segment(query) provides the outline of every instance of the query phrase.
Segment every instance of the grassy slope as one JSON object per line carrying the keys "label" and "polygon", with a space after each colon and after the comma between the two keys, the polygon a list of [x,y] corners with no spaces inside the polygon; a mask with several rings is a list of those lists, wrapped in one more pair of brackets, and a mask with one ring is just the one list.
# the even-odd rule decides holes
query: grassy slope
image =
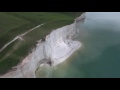
{"label": "grassy slope", "polygon": [[[71,15],[63,14],[65,13],[51,12],[16,12],[12,13],[9,13],[17,17],[27,19],[25,20],[36,21],[41,21],[42,23],[45,22],[49,21],[62,20],[68,20],[73,19],[73,15],[71,18]],[[30,13],[30,14],[29,15],[29,13]]]}
{"label": "grassy slope", "polygon": [[1,36],[7,32],[12,29],[14,29],[23,25],[27,23],[28,23],[30,22],[23,19],[18,18],[10,15],[5,14],[7,13],[0,12],[0,36]]}
{"label": "grassy slope", "polygon": [[[28,13],[20,13],[17,12],[13,13],[6,13],[9,15],[13,16],[17,18],[23,19],[30,22],[34,24],[33,26],[30,26],[28,25],[32,25],[30,24],[31,23],[27,24],[29,27],[33,27],[36,24],[36,25],[44,22],[53,21],[53,22],[47,24],[31,32],[22,38],[24,38],[24,41],[21,41],[19,40],[13,43],[8,47],[0,53],[0,74],[6,73],[7,71],[11,69],[11,67],[15,66],[16,65],[22,60],[23,60],[24,57],[25,59],[26,54],[27,56],[29,52],[30,52],[33,47],[34,49],[37,42],[35,41],[39,40],[39,39],[44,37],[54,29],[61,27],[68,24],[72,23],[74,19],[74,15],[76,14],[71,15],[70,13],[58,13],[60,12],[55,13],[49,12],[51,13],[45,12],[47,13],[43,12],[38,13],[40,12],[35,13],[37,12],[30,13],[32,12]],[[24,32],[26,28],[24,25],[25,28],[24,29],[22,28],[23,26],[21,27],[20,27],[16,29],[11,30],[11,32],[7,33],[5,34],[7,35],[3,35],[3,36],[7,36],[3,39],[0,38],[0,40],[4,41],[9,33],[14,33],[14,37],[18,34],[22,33],[21,32],[21,31],[19,30],[24,30],[22,32],[23,32]],[[18,30],[16,33],[15,30]],[[12,36],[11,40],[13,38]],[[9,38],[8,42],[10,40]],[[18,48],[13,48],[16,47]],[[10,35],[9,37],[11,37]]]}

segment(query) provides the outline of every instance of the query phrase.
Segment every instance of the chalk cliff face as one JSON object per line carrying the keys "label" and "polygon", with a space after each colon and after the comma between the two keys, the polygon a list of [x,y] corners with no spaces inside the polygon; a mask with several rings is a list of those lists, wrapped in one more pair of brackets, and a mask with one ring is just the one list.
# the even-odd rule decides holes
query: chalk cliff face
{"label": "chalk cliff face", "polygon": [[74,24],[68,25],[58,29],[54,31],[49,35],[47,36],[44,49],[45,50],[46,58],[46,59],[50,59],[52,61],[52,65],[55,65],[65,60],[63,58],[69,57],[66,55],[68,55],[74,50],[72,49],[78,48],[79,45],[80,47],[80,43],[77,41],[72,41],[72,37],[73,37],[77,34],[77,30],[75,26],[75,22]]}
{"label": "chalk cliff face", "polygon": [[45,42],[39,42],[37,45],[35,50],[30,54],[17,66],[12,69],[14,70],[12,70],[6,74],[2,76],[0,76],[2,78],[8,77],[9,78],[34,78],[36,77],[35,74],[36,69],[40,66],[45,65],[50,66],[48,67],[53,66],[55,66],[60,63],[67,59],[71,54],[79,48],[80,48],[81,45],[79,41],[73,41],[72,38],[75,37],[79,30],[76,27],[76,23],[80,21],[78,20],[81,18],[76,19],[79,21],[73,23],[73,24],[65,26],[61,28],[57,29],[53,31],[48,35],[47,34]]}

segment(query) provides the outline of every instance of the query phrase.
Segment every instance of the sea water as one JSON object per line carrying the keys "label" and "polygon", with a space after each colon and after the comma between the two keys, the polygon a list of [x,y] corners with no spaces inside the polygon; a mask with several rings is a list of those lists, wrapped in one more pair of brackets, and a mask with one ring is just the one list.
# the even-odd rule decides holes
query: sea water
{"label": "sea water", "polygon": [[[46,77],[57,78],[111,78],[109,77],[114,78],[120,77],[120,35],[120,12],[88,12],[90,13],[86,13],[86,18],[83,24],[80,23],[76,26],[79,28],[79,32],[75,40],[77,40],[81,42],[81,46],[79,50],[78,50],[73,54],[64,62],[60,64],[55,67],[47,69],[43,68],[43,69],[41,68],[44,73],[42,76]],[[39,70],[39,73],[43,74],[42,73],[41,70]],[[38,77],[41,77],[41,75],[39,74]]]}

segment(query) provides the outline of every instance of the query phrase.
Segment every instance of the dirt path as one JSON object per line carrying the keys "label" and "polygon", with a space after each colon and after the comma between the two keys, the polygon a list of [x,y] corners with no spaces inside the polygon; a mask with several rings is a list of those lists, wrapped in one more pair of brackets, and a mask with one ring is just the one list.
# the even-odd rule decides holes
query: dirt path
{"label": "dirt path", "polygon": [[0,50],[1,53],[8,45],[9,45],[18,39],[22,40],[22,37],[32,31],[36,29],[45,24],[46,23],[42,24],[41,24],[31,29],[24,33],[17,36],[12,40],[3,46]]}

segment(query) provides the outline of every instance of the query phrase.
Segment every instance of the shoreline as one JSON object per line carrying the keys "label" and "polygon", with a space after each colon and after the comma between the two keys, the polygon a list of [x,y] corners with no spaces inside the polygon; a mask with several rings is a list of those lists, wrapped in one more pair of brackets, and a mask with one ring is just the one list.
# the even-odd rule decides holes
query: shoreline
{"label": "shoreline", "polygon": [[77,50],[81,47],[81,43],[78,41],[72,41],[75,45],[76,43],[75,47],[72,48],[65,56],[61,57],[57,60],[56,59],[55,63],[52,65],[55,66],[65,61]]}

